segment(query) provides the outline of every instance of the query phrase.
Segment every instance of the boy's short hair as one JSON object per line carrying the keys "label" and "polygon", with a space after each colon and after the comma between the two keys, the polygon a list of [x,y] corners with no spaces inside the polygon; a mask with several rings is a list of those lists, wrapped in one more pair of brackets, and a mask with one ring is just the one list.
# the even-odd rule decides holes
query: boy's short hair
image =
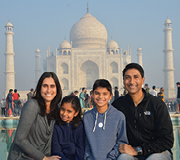
{"label": "boy's short hair", "polygon": [[93,93],[95,90],[96,89],[99,87],[106,88],[110,93],[111,95],[112,93],[112,87],[108,80],[104,79],[98,79],[94,82],[93,87]]}
{"label": "boy's short hair", "polygon": [[152,89],[155,89],[156,87],[157,86],[153,86]]}
{"label": "boy's short hair", "polygon": [[136,63],[130,63],[128,64],[127,64],[123,71],[123,80],[124,78],[125,72],[130,69],[137,69],[140,73],[143,79],[144,75],[144,71],[141,65],[140,65]]}

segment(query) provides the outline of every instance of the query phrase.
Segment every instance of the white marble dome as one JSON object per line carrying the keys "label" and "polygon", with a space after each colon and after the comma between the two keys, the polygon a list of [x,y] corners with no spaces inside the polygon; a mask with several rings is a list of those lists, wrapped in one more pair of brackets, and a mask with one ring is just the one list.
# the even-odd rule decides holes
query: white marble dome
{"label": "white marble dome", "polygon": [[6,25],[6,26],[13,27],[13,26],[9,21]]}
{"label": "white marble dome", "polygon": [[119,48],[117,42],[115,42],[112,38],[107,44],[107,48],[117,48],[115,49]]}
{"label": "white marble dome", "polygon": [[142,51],[142,48],[138,48],[137,51]]}
{"label": "white marble dome", "polygon": [[75,48],[106,48],[107,38],[107,31],[104,25],[100,22],[94,17],[89,13],[88,13],[82,17],[79,21],[72,26],[70,33],[70,41],[72,41],[72,47]]}
{"label": "white marble dome", "polygon": [[165,24],[169,24],[170,23],[171,25],[171,20],[167,18],[165,22],[163,23]]}
{"label": "white marble dome", "polygon": [[40,49],[38,49],[37,48],[36,53],[40,53]]}
{"label": "white marble dome", "polygon": [[67,41],[65,40],[60,44],[59,48],[71,48],[71,44]]}

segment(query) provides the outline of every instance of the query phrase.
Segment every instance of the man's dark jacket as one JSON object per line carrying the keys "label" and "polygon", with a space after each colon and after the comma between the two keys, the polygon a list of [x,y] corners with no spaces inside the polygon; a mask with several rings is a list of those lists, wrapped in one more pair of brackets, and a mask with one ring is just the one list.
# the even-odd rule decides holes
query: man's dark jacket
{"label": "man's dark jacket", "polygon": [[172,148],[174,140],[173,133],[172,123],[170,118],[169,113],[165,104],[162,100],[155,96],[153,96],[148,93],[147,94],[143,88],[144,97],[143,100],[139,103],[137,107],[135,106],[133,101],[130,95],[128,93],[126,96],[122,96],[120,97],[112,103],[113,106],[122,112],[123,112],[126,118],[127,138],[128,136],[129,144],[134,147],[139,146],[141,146],[143,151],[143,156],[146,157],[151,154],[155,153],[159,153]]}

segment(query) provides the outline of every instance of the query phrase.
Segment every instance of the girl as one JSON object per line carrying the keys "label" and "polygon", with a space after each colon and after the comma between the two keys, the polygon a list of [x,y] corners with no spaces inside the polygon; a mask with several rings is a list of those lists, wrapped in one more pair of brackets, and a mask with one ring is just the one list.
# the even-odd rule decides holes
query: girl
{"label": "girl", "polygon": [[52,139],[51,154],[53,155],[57,155],[61,157],[61,160],[83,160],[84,158],[85,138],[85,133],[84,128],[81,117],[81,108],[79,98],[76,96],[67,96],[65,97],[64,97],[61,103],[59,118],[56,122],[53,133]]}
{"label": "girl", "polygon": [[60,101],[62,96],[62,92],[60,84],[58,79],[55,73],[51,72],[44,72],[40,78],[37,85],[35,92],[35,96],[31,100],[27,101],[23,108],[19,123],[17,129],[14,141],[11,146],[9,153],[8,160],[22,160],[26,159],[37,160],[58,160],[61,158],[56,155],[50,157],[51,153],[51,141],[55,120],[58,116],[58,105]]}

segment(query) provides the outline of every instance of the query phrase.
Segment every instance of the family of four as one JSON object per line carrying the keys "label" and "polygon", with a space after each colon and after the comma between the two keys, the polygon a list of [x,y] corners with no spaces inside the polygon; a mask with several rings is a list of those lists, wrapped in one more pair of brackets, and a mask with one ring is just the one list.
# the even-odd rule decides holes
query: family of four
{"label": "family of four", "polygon": [[[34,160],[117,160],[172,160],[173,158],[171,150],[174,141],[172,124],[166,105],[162,100],[147,93],[145,91],[142,87],[145,81],[143,68],[139,64],[133,63],[129,63],[123,71],[123,79],[124,87],[129,93],[125,96],[120,97],[111,104],[108,104],[112,97],[112,88],[109,82],[104,79],[100,79],[96,80],[93,86],[93,96],[96,107],[85,113],[82,121],[81,116],[81,106],[78,97],[74,96],[67,96],[62,99],[62,90],[57,76],[52,72],[45,72],[39,79],[35,92],[35,96],[24,105],[16,133],[15,139],[11,146],[10,151],[8,156],[8,160],[23,160],[27,159]],[[60,108],[57,106],[61,102]]]}

